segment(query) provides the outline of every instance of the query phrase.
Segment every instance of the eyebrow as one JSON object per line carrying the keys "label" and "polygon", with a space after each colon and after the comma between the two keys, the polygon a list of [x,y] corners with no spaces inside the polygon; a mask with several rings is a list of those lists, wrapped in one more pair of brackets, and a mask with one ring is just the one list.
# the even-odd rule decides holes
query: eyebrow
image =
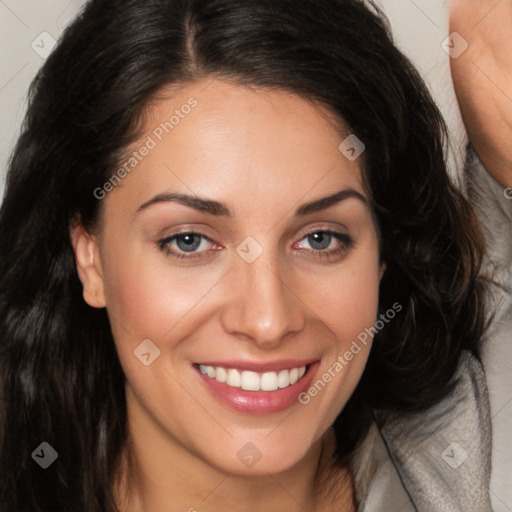
{"label": "eyebrow", "polygon": [[137,210],[138,212],[158,203],[171,202],[175,202],[194,209],[216,216],[224,216],[231,217],[232,213],[227,206],[217,201],[205,199],[196,196],[174,193],[162,193],[155,196],[141,205]]}
{"label": "eyebrow", "polygon": [[[163,193],[156,195],[152,198],[144,203],[137,209],[137,213],[157,203],[175,202],[202,212],[216,216],[223,217],[233,217],[233,213],[228,206],[218,201],[206,199],[191,195],[175,193]],[[358,199],[367,205],[369,201],[361,193],[351,188],[346,188],[334,194],[313,201],[302,205],[295,210],[295,216],[303,216],[326,209],[340,202],[350,198]]]}
{"label": "eyebrow", "polygon": [[350,198],[354,198],[360,200],[366,205],[368,205],[368,201],[364,195],[351,188],[346,188],[332,195],[321,198],[305,204],[299,207],[295,212],[295,216],[302,216],[317,212],[328,208],[340,202]]}

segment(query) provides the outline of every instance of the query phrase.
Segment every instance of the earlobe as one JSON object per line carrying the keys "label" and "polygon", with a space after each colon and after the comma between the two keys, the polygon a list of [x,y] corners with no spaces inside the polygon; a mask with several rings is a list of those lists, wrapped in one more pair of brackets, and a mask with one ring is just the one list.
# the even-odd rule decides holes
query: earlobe
{"label": "earlobe", "polygon": [[95,308],[102,308],[106,306],[102,268],[101,263],[98,244],[95,236],[89,233],[81,225],[77,225],[70,228],[70,237],[73,248],[78,275],[83,286],[83,296],[86,303]]}
{"label": "earlobe", "polygon": [[380,268],[379,277],[379,282],[380,282],[384,274],[387,267],[386,261],[385,263],[384,260],[381,264]]}

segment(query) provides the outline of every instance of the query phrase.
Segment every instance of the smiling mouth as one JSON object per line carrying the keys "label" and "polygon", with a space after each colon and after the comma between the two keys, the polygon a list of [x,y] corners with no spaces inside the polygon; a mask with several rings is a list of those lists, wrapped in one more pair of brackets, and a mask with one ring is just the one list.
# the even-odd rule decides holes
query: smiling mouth
{"label": "smiling mouth", "polygon": [[198,365],[197,367],[201,373],[211,379],[231,387],[241,389],[245,391],[274,391],[291,386],[301,379],[307,372],[309,365],[276,371],[272,371],[261,373],[250,371],[239,371],[238,369],[215,366]]}

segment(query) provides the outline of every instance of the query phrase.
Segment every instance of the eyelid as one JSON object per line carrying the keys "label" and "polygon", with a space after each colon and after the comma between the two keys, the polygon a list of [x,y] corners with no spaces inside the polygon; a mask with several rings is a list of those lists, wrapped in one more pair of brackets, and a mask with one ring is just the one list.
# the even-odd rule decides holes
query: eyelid
{"label": "eyelid", "polygon": [[202,232],[194,230],[186,230],[182,231],[176,232],[158,241],[158,243],[164,244],[174,240],[175,239],[179,236],[182,235],[196,235],[213,243],[213,240],[207,235]]}
{"label": "eyelid", "polygon": [[[307,232],[295,243],[297,243],[305,239],[309,236],[316,233],[322,233],[327,234],[331,236],[337,240],[342,244],[349,245],[353,245],[354,241],[351,236],[347,233],[343,233],[335,230],[329,229],[317,229],[317,228]],[[331,251],[327,250],[316,250],[312,249],[311,252],[322,253],[327,253]],[[330,250],[333,251],[333,249]]]}
{"label": "eyelid", "polygon": [[338,230],[331,227],[328,227],[324,225],[322,226],[315,226],[306,230],[302,235],[300,239],[301,239],[311,234],[318,233],[316,232],[321,232],[335,234],[345,234],[343,233],[342,233]]}
{"label": "eyelid", "polygon": [[[323,260],[326,262],[333,261],[341,261],[353,248],[356,244],[355,240],[349,233],[348,229],[343,225],[344,229],[327,227],[325,224],[313,226],[303,233],[293,245],[294,253],[301,257],[316,261]],[[338,243],[336,247],[328,249],[319,250],[304,248],[295,248],[296,244],[307,238],[308,236],[320,232],[328,234],[335,238]]]}
{"label": "eyelid", "polygon": [[[158,241],[157,244],[161,251],[165,251],[176,259],[188,260],[192,260],[200,258],[204,258],[208,252],[219,250],[218,244],[212,240],[209,236],[197,230],[191,229],[185,229],[174,233]],[[177,239],[180,235],[194,235],[198,236],[202,239],[214,244],[215,248],[199,252],[191,252],[187,253],[186,251],[181,252],[170,248],[170,244]]]}
{"label": "eyelid", "polygon": [[161,240],[167,239],[180,234],[187,234],[192,233],[204,236],[210,238],[215,238],[217,232],[207,224],[201,223],[192,222],[190,223],[181,223],[173,225],[168,225],[163,229],[158,230],[154,236]]}
{"label": "eyelid", "polygon": [[299,241],[312,234],[320,232],[327,233],[336,236],[343,236],[351,238],[349,234],[349,230],[345,226],[340,224],[336,224],[337,227],[334,228],[323,223],[318,223],[307,229],[296,239]]}

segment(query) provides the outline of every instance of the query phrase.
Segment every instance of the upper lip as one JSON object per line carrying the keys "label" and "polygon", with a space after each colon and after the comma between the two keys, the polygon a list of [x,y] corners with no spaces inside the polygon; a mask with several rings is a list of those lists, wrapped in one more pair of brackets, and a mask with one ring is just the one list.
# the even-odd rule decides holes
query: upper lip
{"label": "upper lip", "polygon": [[252,371],[258,373],[262,373],[297,368],[311,364],[317,361],[318,359],[311,358],[309,359],[292,359],[263,362],[243,360],[228,360],[224,361],[212,360],[197,362],[196,365],[200,365],[216,367],[220,367],[232,369],[236,369],[242,371]]}

